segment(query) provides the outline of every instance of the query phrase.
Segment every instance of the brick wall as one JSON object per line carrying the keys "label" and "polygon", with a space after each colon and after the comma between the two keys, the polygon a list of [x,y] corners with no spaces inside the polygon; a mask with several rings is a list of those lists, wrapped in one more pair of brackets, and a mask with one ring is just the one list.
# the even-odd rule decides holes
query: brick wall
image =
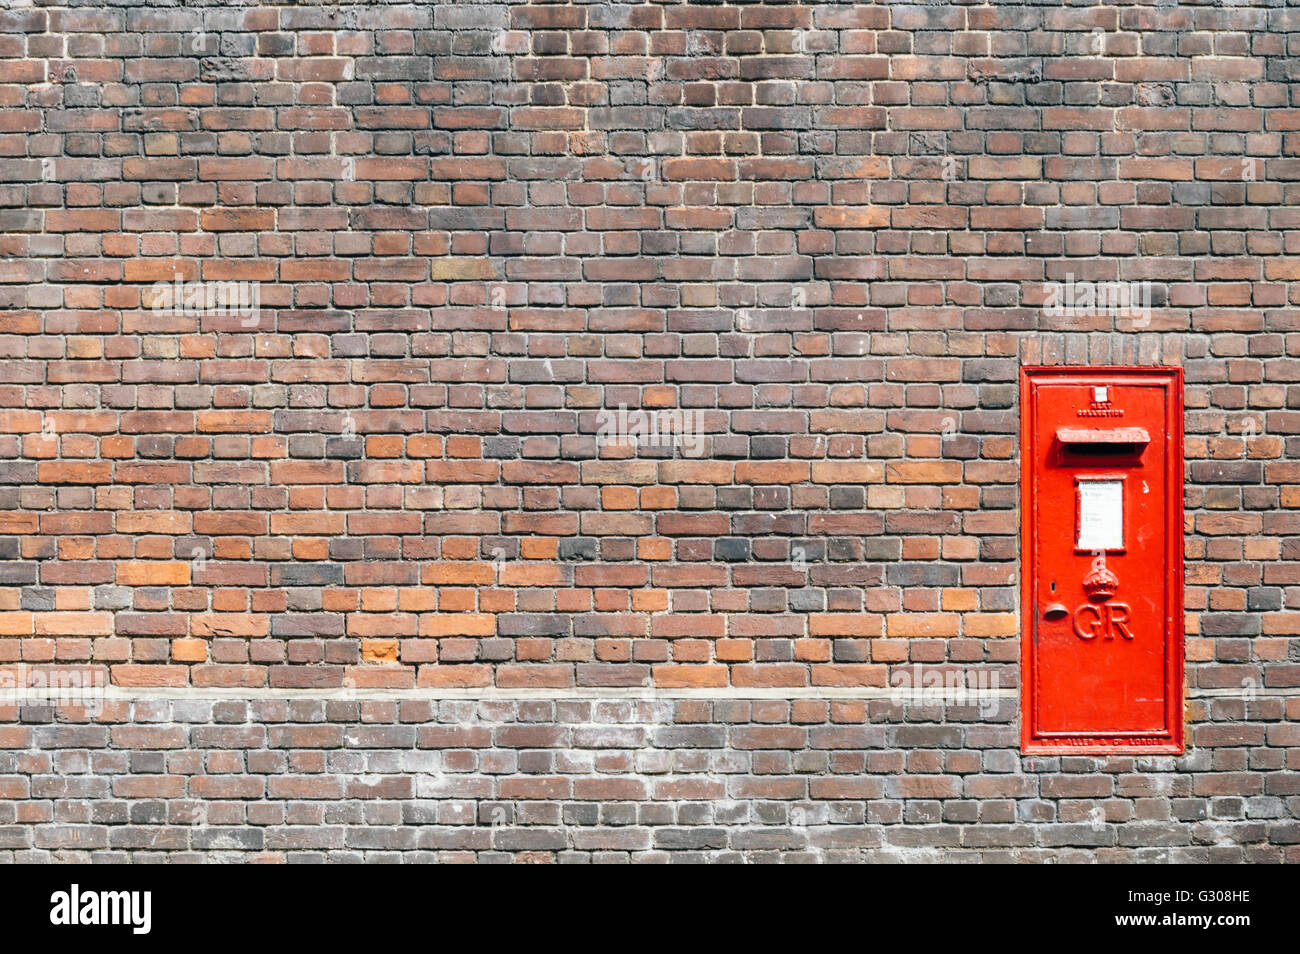
{"label": "brick wall", "polygon": [[1184,757],[1025,757],[1018,755],[1012,702],[980,714],[972,708],[910,709],[887,700],[607,699],[557,700],[189,700],[107,703],[91,723],[33,711],[27,724],[0,728],[0,782],[9,801],[0,804],[0,856],[6,860],[185,861],[557,861],[562,863],[691,861],[884,862],[982,861],[1215,863],[1293,861],[1300,830],[1279,756],[1295,743],[1296,719],[1276,699],[1256,702],[1247,715],[1236,699],[1197,709],[1201,745]]}
{"label": "brick wall", "polygon": [[[1297,11],[1259,5],[969,6],[813,3],[211,3],[62,6],[37,2],[0,10],[0,661],[11,684],[62,672],[104,681],[103,705],[0,704],[0,858],[267,856],[275,859],[660,858],[921,859],[980,854],[1021,859],[1297,860],[1300,798],[1299,501],[1300,396]],[[1179,758],[1024,758],[1017,753],[1017,377],[1020,364],[1179,364],[1186,370],[1187,754]],[[917,673],[948,673],[985,687],[993,706],[925,705],[896,691]],[[1141,309],[1051,307],[1067,282],[1140,290]],[[612,438],[641,423],[664,439],[636,447]]]}

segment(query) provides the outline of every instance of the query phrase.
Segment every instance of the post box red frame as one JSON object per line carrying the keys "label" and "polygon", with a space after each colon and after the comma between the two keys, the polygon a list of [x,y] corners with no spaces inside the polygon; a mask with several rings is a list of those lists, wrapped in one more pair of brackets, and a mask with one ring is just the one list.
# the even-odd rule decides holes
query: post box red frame
{"label": "post box red frame", "polygon": [[[1184,446],[1183,431],[1183,372],[1177,367],[1055,367],[1023,366],[1020,380],[1021,526],[1021,750],[1031,754],[1180,754],[1184,747],[1184,628],[1183,495]],[[1034,390],[1038,382],[1106,386],[1109,381],[1121,386],[1140,382],[1166,388],[1164,433],[1150,433],[1149,440],[1164,443],[1165,513],[1139,516],[1149,522],[1163,518],[1165,565],[1164,596],[1165,613],[1164,732],[1140,737],[1112,732],[1088,732],[1068,736],[1040,731],[1038,724],[1039,698],[1037,647],[1038,629],[1035,528],[1037,517],[1033,468],[1039,459],[1038,427]],[[1131,506],[1127,495],[1122,506]]]}

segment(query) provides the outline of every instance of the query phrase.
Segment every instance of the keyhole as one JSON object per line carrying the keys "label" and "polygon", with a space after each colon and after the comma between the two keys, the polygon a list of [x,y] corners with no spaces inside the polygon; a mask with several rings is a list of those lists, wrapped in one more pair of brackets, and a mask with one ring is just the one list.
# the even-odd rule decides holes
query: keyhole
{"label": "keyhole", "polygon": [[1057,586],[1056,581],[1052,581],[1050,585],[1051,592],[1055,593]]}

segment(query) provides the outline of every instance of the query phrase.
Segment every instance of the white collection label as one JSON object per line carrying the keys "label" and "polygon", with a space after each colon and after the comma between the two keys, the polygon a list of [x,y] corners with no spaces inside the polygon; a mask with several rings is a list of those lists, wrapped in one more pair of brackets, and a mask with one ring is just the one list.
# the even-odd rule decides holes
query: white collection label
{"label": "white collection label", "polygon": [[1123,549],[1123,481],[1079,481],[1078,486],[1079,503],[1078,510],[1078,534],[1076,548],[1081,550],[1100,551]]}

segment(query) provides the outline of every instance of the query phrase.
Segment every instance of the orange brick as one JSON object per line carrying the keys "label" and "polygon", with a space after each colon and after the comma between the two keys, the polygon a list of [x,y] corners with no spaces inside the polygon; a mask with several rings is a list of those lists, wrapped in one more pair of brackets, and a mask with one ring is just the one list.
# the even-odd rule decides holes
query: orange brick
{"label": "orange brick", "polygon": [[755,665],[732,665],[731,680],[733,686],[763,688],[796,687],[806,686],[808,682],[807,670],[801,665],[764,663]]}
{"label": "orange brick", "polygon": [[381,664],[377,662],[360,666],[348,666],[345,672],[345,684],[360,689],[405,689],[415,687],[415,673],[412,669],[392,664]]}
{"label": "orange brick", "polygon": [[216,410],[212,411],[200,411],[195,418],[198,431],[208,433],[234,433],[241,434],[266,433],[272,431],[272,414],[268,411],[239,411]]}
{"label": "orange brick", "polygon": [[496,578],[496,567],[490,563],[478,563],[444,562],[425,565],[422,570],[421,579],[423,583],[431,585],[489,585],[494,583]]}
{"label": "orange brick", "polygon": [[883,463],[878,461],[819,461],[811,464],[811,478],[814,483],[835,484],[858,484],[879,483],[883,481],[885,468]]}
{"label": "orange brick", "polygon": [[658,469],[658,482],[664,484],[728,484],[732,482],[734,466],[727,462],[675,460],[660,462]]}
{"label": "orange brick", "polygon": [[662,688],[716,687],[725,687],[728,683],[728,668],[724,665],[683,665],[664,664],[654,666],[652,670],[655,685]]}
{"label": "orange brick", "polygon": [[65,537],[58,540],[58,554],[60,559],[71,560],[87,560],[93,558],[95,554],[95,542],[94,538]]}
{"label": "orange brick", "polygon": [[660,612],[668,609],[668,593],[664,590],[653,590],[639,589],[632,592],[632,609],[638,612]]}
{"label": "orange brick", "polygon": [[0,533],[11,534],[35,534],[38,529],[38,518],[35,513],[25,512],[0,512]]}
{"label": "orange brick", "polygon": [[269,635],[269,619],[266,615],[254,613],[232,613],[210,613],[192,615],[190,621],[190,631],[192,636],[210,638],[231,637],[259,637]]}
{"label": "orange brick", "polygon": [[449,436],[446,441],[446,453],[449,458],[467,458],[471,459],[481,457],[481,441],[478,437],[455,436]]}
{"label": "orange brick", "polygon": [[398,640],[366,639],[361,642],[361,654],[363,663],[398,663]]}
{"label": "orange brick", "polygon": [[193,663],[207,661],[208,644],[206,640],[189,638],[190,639],[176,639],[172,641],[171,648],[172,660],[176,662]]}
{"label": "orange brick", "polygon": [[38,478],[41,483],[64,484],[102,484],[111,482],[112,464],[107,461],[42,461],[38,466]]}
{"label": "orange brick", "polygon": [[978,591],[971,589],[948,588],[943,591],[941,601],[942,610],[957,612],[975,610],[978,605]]}
{"label": "orange brick", "polygon": [[968,637],[990,638],[1009,637],[1018,635],[1019,629],[1016,613],[967,613],[962,616],[963,633]]}
{"label": "orange brick", "polygon": [[183,562],[123,562],[116,565],[116,584],[127,586],[183,586],[190,584],[191,574],[190,565]]}
{"label": "orange brick", "polygon": [[660,561],[671,560],[673,553],[673,540],[662,538],[642,538],[637,541],[637,551],[638,559],[650,561]]}
{"label": "orange brick", "polygon": [[31,635],[33,631],[33,614],[29,612],[0,612],[0,636]]}
{"label": "orange brick", "polygon": [[114,685],[129,687],[184,687],[187,683],[188,667],[183,665],[164,665],[156,664],[128,664],[116,665],[111,668],[111,680]]}
{"label": "orange brick", "polygon": [[563,585],[566,581],[563,566],[552,564],[524,564],[505,562],[500,566],[499,581],[502,585],[525,587],[545,586],[550,587]]}
{"label": "orange brick", "polygon": [[116,514],[116,529],[119,533],[136,534],[157,534],[174,535],[189,534],[191,526],[191,514],[174,511],[135,511]]}
{"label": "orange brick", "polygon": [[435,591],[425,587],[411,587],[397,590],[398,606],[403,612],[423,612],[437,609],[437,595]]}
{"label": "orange brick", "polygon": [[113,632],[113,615],[107,612],[78,612],[45,611],[32,614],[33,630],[36,635],[63,636],[89,636],[108,635]]}
{"label": "orange brick", "polygon": [[640,492],[640,507],[647,510],[664,509],[671,509],[677,505],[677,494],[675,488],[671,487],[656,486],[644,488]]}
{"label": "orange brick", "polygon": [[881,617],[875,614],[851,614],[815,613],[809,615],[809,633],[814,636],[836,636],[869,637],[881,635]]}
{"label": "orange brick", "polygon": [[404,440],[400,435],[369,435],[365,441],[365,453],[368,458],[397,458],[402,456]]}
{"label": "orange brick", "polygon": [[903,613],[887,616],[886,621],[886,632],[889,637],[917,638],[954,637],[958,635],[960,621],[963,617],[953,614],[921,613]]}
{"label": "orange brick", "polygon": [[388,588],[368,588],[360,592],[360,604],[363,611],[370,612],[383,612],[396,610],[398,601],[398,595],[396,590]]}
{"label": "orange brick", "polygon": [[570,665],[546,665],[542,664],[512,665],[498,666],[496,677],[496,685],[501,688],[567,688],[573,684],[573,671]]}
{"label": "orange brick", "polygon": [[308,538],[292,540],[292,552],[294,559],[305,561],[323,561],[329,559],[330,545],[329,540],[322,538]]}
{"label": "orange brick", "polygon": [[638,503],[637,489],[633,487],[606,486],[602,488],[602,507],[607,510],[636,510]]}
{"label": "orange brick", "polygon": [[731,662],[742,662],[750,660],[753,655],[753,644],[751,640],[745,639],[719,639],[715,645],[715,656],[717,660]]}
{"label": "orange brick", "polygon": [[958,461],[937,461],[895,461],[887,464],[885,470],[885,479],[891,483],[934,484],[959,483],[962,475],[962,464]]}
{"label": "orange brick", "polygon": [[758,484],[783,484],[803,482],[809,480],[810,464],[798,462],[774,462],[744,461],[736,464],[735,477],[737,483]]}
{"label": "orange brick", "polygon": [[496,628],[496,617],[491,614],[457,613],[422,614],[419,621],[419,635],[436,637],[455,636],[477,636],[482,637],[494,635]]}
{"label": "orange brick", "polygon": [[492,667],[480,664],[449,665],[440,664],[419,666],[417,684],[422,687],[451,688],[490,687],[492,680]]}
{"label": "orange brick", "polygon": [[521,554],[524,559],[537,560],[555,560],[558,555],[558,541],[554,538],[525,538],[521,543]]}

